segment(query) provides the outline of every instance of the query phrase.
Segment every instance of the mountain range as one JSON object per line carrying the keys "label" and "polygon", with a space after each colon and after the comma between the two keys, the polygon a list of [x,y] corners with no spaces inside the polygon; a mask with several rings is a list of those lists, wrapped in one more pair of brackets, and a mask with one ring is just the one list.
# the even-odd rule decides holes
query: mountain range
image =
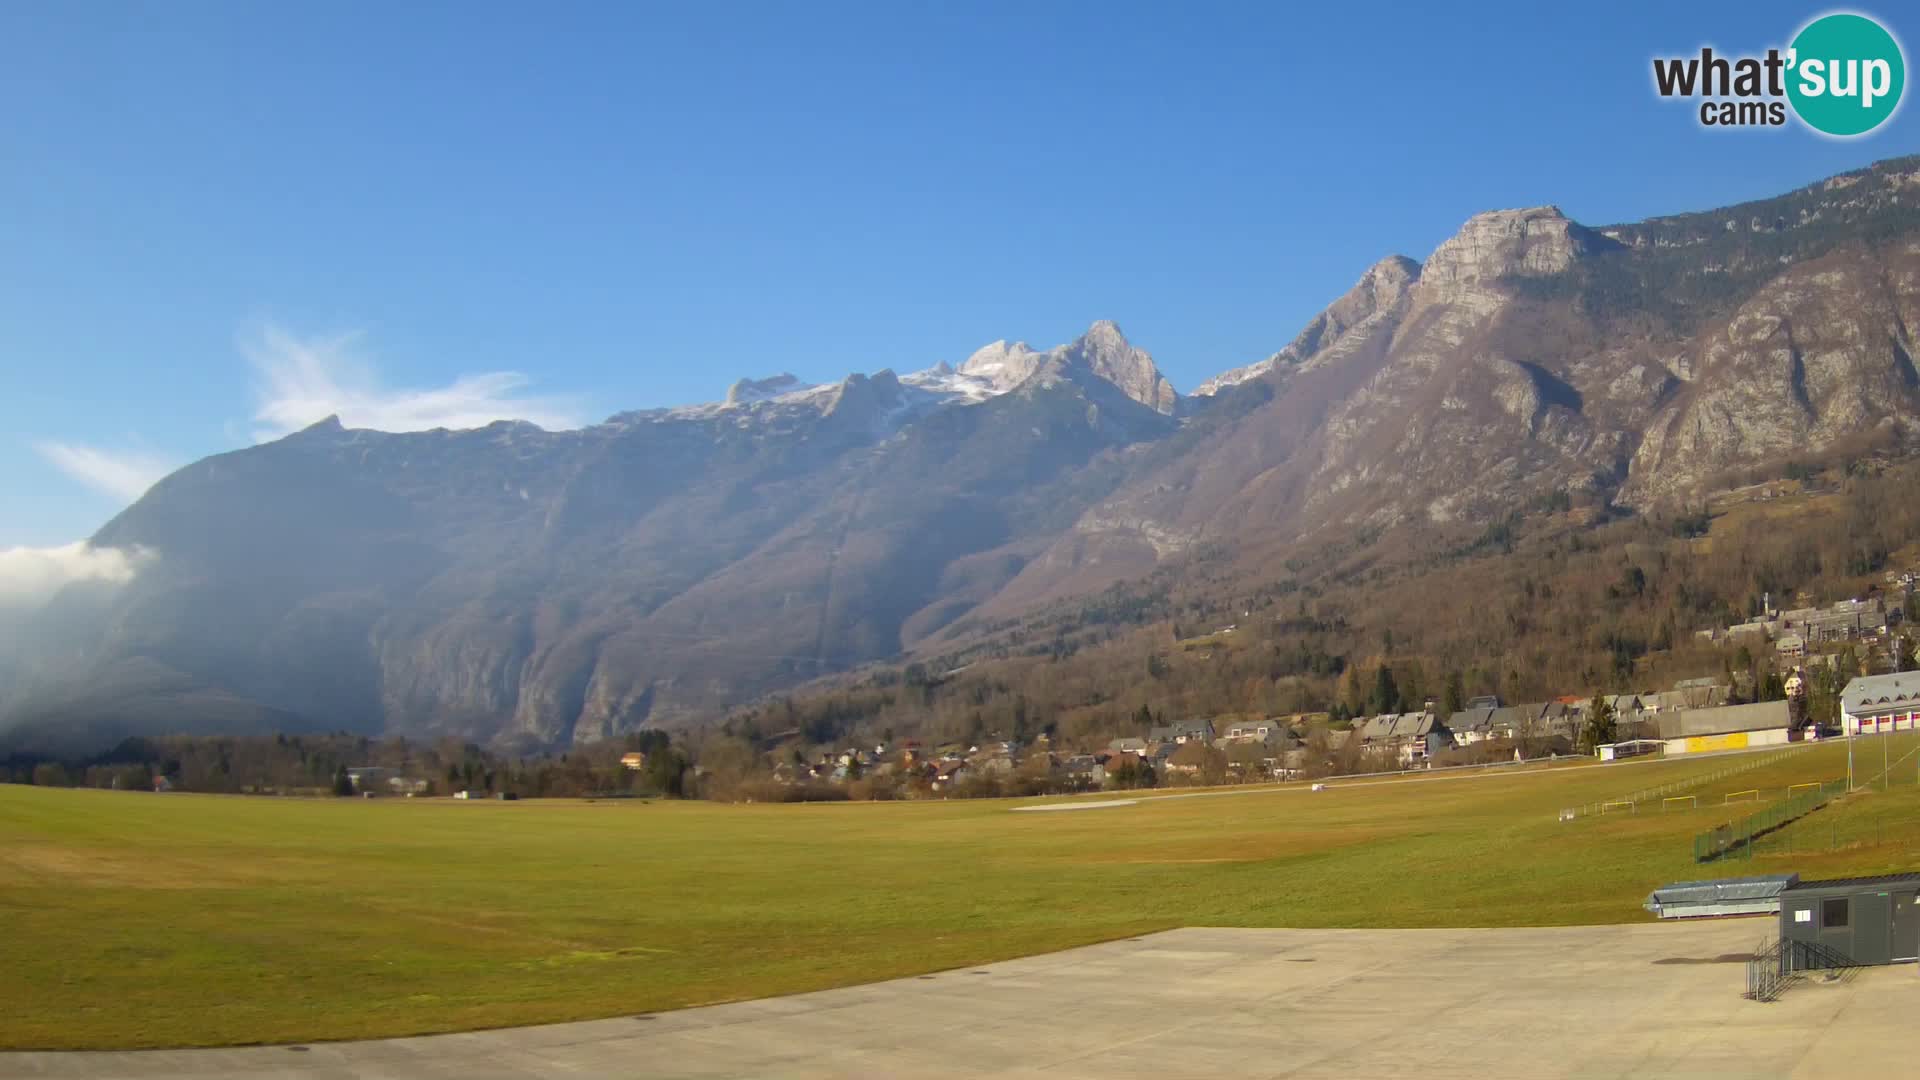
{"label": "mountain range", "polygon": [[1548,206],[1476,214],[1425,259],[1383,258],[1276,352],[1181,394],[1111,321],[1053,349],[996,341],[956,364],[808,386],[789,374],[739,380],[720,403],[624,413],[573,432],[504,421],[478,430],[383,433],[325,421],[278,441],[207,458],[166,477],[89,541],[128,552],[138,570],[127,583],[71,586],[29,619],[5,662],[0,723],[20,745],[93,745],[135,733],[337,730],[455,736],[533,748],[564,747],[646,727],[687,726],[768,692],[869,663],[948,649],[1025,610],[1171,569],[1202,546],[1252,553],[1290,543],[1472,525],[1558,498],[1636,514],[1688,503],[1755,471],[1871,445],[1904,453],[1920,428],[1920,388],[1911,329],[1920,318],[1920,157],[1887,161],[1759,203],[1591,228]]}

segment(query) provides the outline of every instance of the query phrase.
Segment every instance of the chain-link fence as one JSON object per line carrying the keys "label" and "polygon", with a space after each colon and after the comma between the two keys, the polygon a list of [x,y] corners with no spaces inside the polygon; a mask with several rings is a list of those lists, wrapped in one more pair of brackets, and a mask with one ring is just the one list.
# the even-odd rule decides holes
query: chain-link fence
{"label": "chain-link fence", "polygon": [[1694,861],[1704,863],[1733,853],[1751,857],[1755,838],[1769,833],[1812,812],[1847,790],[1846,780],[1836,780],[1819,784],[1739,820],[1714,827],[1697,835],[1694,840]]}
{"label": "chain-link fence", "polygon": [[1787,790],[1787,798],[1742,819],[1719,825],[1694,837],[1695,862],[1726,858],[1822,853],[1878,845],[1913,833],[1910,824],[1896,806],[1888,806],[1889,814],[1875,812],[1873,803],[1847,804],[1847,809],[1809,817],[1813,811],[1847,793],[1864,794],[1920,787],[1920,744],[1893,758],[1894,744],[1884,736],[1857,740],[1850,749],[1855,779],[1850,785],[1847,779],[1795,785]]}
{"label": "chain-link fence", "polygon": [[1859,821],[1843,821],[1836,818],[1823,819],[1811,819],[1771,834],[1751,838],[1746,857],[1763,856],[1828,853],[1859,847],[1877,846],[1902,836],[1912,836],[1912,828],[1882,819]]}

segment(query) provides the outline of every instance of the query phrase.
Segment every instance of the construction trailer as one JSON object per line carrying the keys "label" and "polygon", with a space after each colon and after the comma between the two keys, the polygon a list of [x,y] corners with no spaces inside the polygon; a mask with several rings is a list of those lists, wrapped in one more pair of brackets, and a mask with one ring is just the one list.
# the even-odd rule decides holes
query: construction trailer
{"label": "construction trailer", "polygon": [[1781,892],[1778,919],[1783,965],[1788,971],[1912,962],[1920,959],[1920,872],[1893,875],[1793,882]]}

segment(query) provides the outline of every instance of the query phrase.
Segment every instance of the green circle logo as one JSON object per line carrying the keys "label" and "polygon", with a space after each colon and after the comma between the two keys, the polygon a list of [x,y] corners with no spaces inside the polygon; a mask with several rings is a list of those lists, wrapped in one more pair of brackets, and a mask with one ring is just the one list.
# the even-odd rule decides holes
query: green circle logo
{"label": "green circle logo", "polygon": [[1796,114],[1809,126],[1825,134],[1842,137],[1858,136],[1874,129],[1895,113],[1904,88],[1904,58],[1897,40],[1875,20],[1857,14],[1837,13],[1816,19],[1799,32],[1790,46],[1788,97]]}

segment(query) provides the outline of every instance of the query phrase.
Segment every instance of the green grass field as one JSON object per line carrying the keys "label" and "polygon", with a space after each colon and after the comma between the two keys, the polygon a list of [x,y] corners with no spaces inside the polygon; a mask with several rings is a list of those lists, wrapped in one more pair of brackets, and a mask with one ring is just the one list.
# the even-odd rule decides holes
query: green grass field
{"label": "green grass field", "polygon": [[0,1046],[11,1048],[152,1047],[356,1038],[601,1017],[808,990],[968,965],[1185,925],[1385,927],[1602,923],[1647,919],[1639,905],[1650,889],[1669,880],[1790,869],[1815,877],[1920,867],[1913,759],[1891,792],[1855,795],[1804,823],[1872,816],[1874,844],[1696,868],[1689,852],[1693,832],[1755,807],[1715,807],[1727,791],[1844,776],[1844,746],[1825,745],[1701,791],[1700,810],[1557,821],[1558,809],[1723,766],[1724,760],[1556,769],[1482,779],[1391,781],[1310,793],[1302,786],[1163,800],[1092,812],[1014,813],[1007,801],[775,806],[690,803],[287,800],[0,787]]}

